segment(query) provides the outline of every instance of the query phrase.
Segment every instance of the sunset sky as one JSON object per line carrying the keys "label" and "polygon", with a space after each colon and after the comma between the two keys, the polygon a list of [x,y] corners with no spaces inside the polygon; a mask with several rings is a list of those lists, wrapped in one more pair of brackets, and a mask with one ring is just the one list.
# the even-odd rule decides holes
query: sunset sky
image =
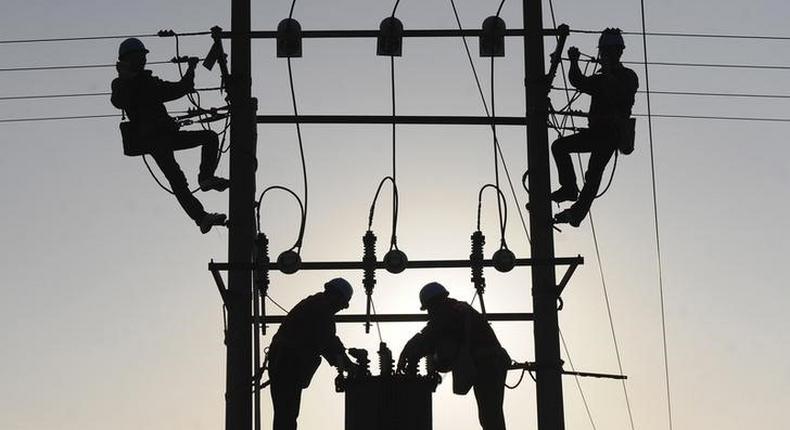
{"label": "sunset sky", "polygon": [[[0,44],[0,131],[1,273],[0,427],[4,430],[215,429],[224,427],[225,356],[220,299],[207,268],[208,260],[227,261],[227,231],[219,228],[203,236],[174,200],[154,183],[141,159],[123,156],[118,128],[121,117],[27,122],[5,122],[9,119],[119,114],[104,96],[9,101],[2,97],[107,92],[115,75],[113,67],[38,71],[8,71],[27,66],[112,65],[121,39]],[[789,122],[653,118],[653,126],[674,429],[781,429],[790,426],[785,408],[790,404],[790,333],[786,308],[790,300],[784,266],[790,253],[788,182],[790,170]],[[638,117],[635,153],[619,159],[612,188],[592,206],[602,265],[598,264],[589,218],[578,228],[555,233],[556,255],[586,257],[567,289],[559,323],[578,371],[619,373],[601,278],[605,280],[636,430],[668,430],[647,119]],[[475,230],[478,189],[494,179],[491,132],[484,126],[398,126],[397,155],[400,202],[398,245],[412,260],[469,258],[469,235]],[[307,261],[360,261],[369,207],[380,179],[391,173],[390,126],[304,126],[303,130],[310,201],[302,258]],[[204,31],[217,24],[230,30],[230,1],[3,0],[0,40],[152,34],[159,30]],[[304,57],[292,61],[299,111],[304,114],[390,114],[389,58],[375,56],[375,40],[310,40],[304,40]],[[397,109],[403,115],[484,115],[461,39],[405,39],[402,57],[396,59]],[[785,0],[664,0],[646,2],[648,32],[788,36],[790,7]],[[752,40],[649,36],[649,58],[654,62],[790,66],[790,40]],[[664,91],[790,95],[788,69],[713,68],[652,65],[650,90]],[[612,380],[580,379],[594,425],[590,421],[574,378],[564,377],[566,429],[631,429],[622,384]],[[653,114],[790,119],[790,98],[652,95]],[[442,282],[456,299],[470,300],[474,292],[467,269],[379,273],[375,297],[378,312],[418,312],[418,288],[433,279]],[[393,0],[304,0],[297,3],[293,13],[304,29],[374,29],[392,10]],[[259,125],[257,189],[278,184],[303,194],[297,135],[293,125]],[[557,20],[583,31],[615,26],[634,33],[641,29],[639,1],[554,1]],[[253,42],[253,91],[262,114],[292,113],[286,61],[276,58],[273,40]],[[300,428],[343,429],[343,396],[334,392],[335,371],[324,363],[303,396]],[[504,117],[524,115],[523,41],[508,38],[506,56],[496,61],[496,112]],[[273,273],[270,295],[288,309],[332,277],[346,276],[357,289],[348,313],[364,313],[361,272],[301,272],[291,276]],[[487,269],[486,309],[493,312],[531,312],[530,272],[524,267],[503,275]],[[284,194],[270,194],[264,202],[262,224],[271,241],[272,257],[294,244],[299,228],[298,206]],[[474,396],[453,396],[449,376],[434,395],[435,429],[478,429]],[[407,29],[456,28],[450,2],[402,1],[397,14]],[[517,389],[505,393],[508,428],[536,429],[534,383],[527,377]],[[526,133],[522,127],[500,127],[498,133],[522,208],[528,197],[518,182],[526,167]],[[531,323],[493,323],[502,344],[516,361],[534,360]],[[252,28],[271,31],[288,13],[290,1],[255,1]],[[499,0],[456,0],[464,27],[475,28],[496,11]],[[519,258],[529,257],[529,246],[508,187],[508,243]],[[354,324],[337,330],[347,347],[378,348],[379,337]],[[421,324],[382,325],[384,339],[396,353]],[[483,223],[489,257],[497,244],[496,205],[490,194],[484,202]],[[151,63],[175,56],[174,39],[145,37]],[[373,227],[383,245],[390,231],[390,198],[380,199]],[[209,36],[181,38],[182,55],[205,56],[212,42]],[[501,15],[510,29],[522,27],[521,1],[506,1]],[[192,185],[196,183],[199,150],[176,155]],[[594,55],[597,35],[572,34],[567,44]],[[227,212],[227,194],[200,193],[208,211]],[[641,37],[626,36],[625,62],[643,60]],[[489,61],[477,57],[477,40],[468,40],[487,94],[490,81]],[[199,68],[197,87],[217,87],[220,73]],[[150,65],[156,76],[178,80],[175,65]],[[203,106],[221,106],[223,97],[213,91],[202,96]],[[271,423],[269,392],[263,392],[264,429]],[[634,113],[647,113],[645,94],[638,94]],[[646,77],[642,65],[630,65],[638,75],[643,90]],[[544,26],[551,27],[548,1],[544,1]],[[188,108],[185,100],[168,104],[172,111]],[[590,99],[582,98],[573,108],[586,110]],[[564,94],[554,92],[554,105],[563,106]],[[554,49],[554,38],[546,38],[546,51]],[[228,176],[227,158],[218,171]]]}

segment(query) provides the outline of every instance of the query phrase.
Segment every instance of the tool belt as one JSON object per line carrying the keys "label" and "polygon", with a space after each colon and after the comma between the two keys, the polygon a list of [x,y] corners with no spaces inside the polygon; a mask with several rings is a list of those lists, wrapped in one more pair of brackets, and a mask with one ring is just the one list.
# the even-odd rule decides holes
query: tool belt
{"label": "tool belt", "polygon": [[138,128],[132,121],[124,121],[119,124],[122,140],[124,156],[135,156],[144,155],[150,153],[150,149],[145,139],[141,138]]}
{"label": "tool belt", "polygon": [[617,146],[620,152],[625,155],[632,153],[634,149],[635,133],[635,118],[624,118],[616,121],[616,125],[618,137],[617,142]]}

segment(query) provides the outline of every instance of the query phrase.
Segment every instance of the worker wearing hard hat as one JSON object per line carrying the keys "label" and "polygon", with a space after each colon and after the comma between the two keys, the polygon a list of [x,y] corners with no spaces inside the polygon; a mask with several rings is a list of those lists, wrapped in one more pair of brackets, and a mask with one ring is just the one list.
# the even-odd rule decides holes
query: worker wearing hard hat
{"label": "worker wearing hard hat", "polygon": [[151,71],[145,69],[147,49],[139,39],[129,37],[120,44],[116,68],[119,76],[112,81],[112,104],[126,113],[132,126],[133,138],[143,143],[167,179],[175,196],[190,218],[196,222],[202,233],[207,233],[213,226],[225,223],[225,215],[206,212],[200,202],[190,191],[186,178],[174,157],[174,151],[198,147],[202,148],[200,169],[198,179],[200,190],[205,191],[213,190],[222,191],[228,188],[229,180],[215,176],[219,153],[219,143],[217,134],[210,130],[188,131],[179,131],[176,121],[169,116],[164,103],[184,96],[194,91],[194,73],[198,58],[190,59],[187,70],[180,82],[167,82],[153,76]]}
{"label": "worker wearing hard hat", "polygon": [[296,430],[302,390],[308,387],[313,376],[321,362],[322,355],[329,364],[352,374],[358,372],[358,365],[354,364],[346,354],[344,345],[336,335],[334,316],[337,312],[348,307],[353,291],[351,285],[344,278],[336,278],[325,283],[323,291],[303,299],[290,311],[274,336],[270,345],[268,355],[268,370],[271,383],[270,391],[273,405],[273,430]]}
{"label": "worker wearing hard hat", "polygon": [[401,372],[424,356],[429,356],[439,371],[453,371],[453,391],[457,394],[466,394],[473,386],[478,408],[479,420],[483,430],[505,430],[505,421],[503,411],[503,403],[506,373],[510,364],[510,358],[499,342],[493,330],[481,314],[468,304],[451,298],[444,286],[435,281],[424,285],[419,294],[422,310],[428,311],[428,324],[407,342],[399,358],[397,369]]}
{"label": "worker wearing hard hat", "polygon": [[[638,88],[638,78],[634,71],[623,66],[620,60],[625,47],[620,28],[607,28],[601,33],[598,44],[600,71],[590,76],[585,76],[581,71],[579,65],[580,52],[575,46],[568,49],[568,56],[571,63],[568,75],[571,84],[579,91],[591,96],[588,124],[588,129],[566,137],[562,137],[554,142],[551,149],[557,166],[560,188],[551,194],[551,199],[558,203],[572,200],[572,206],[556,215],[555,222],[569,223],[576,228],[586,216],[594,199],[597,195],[606,165],[618,149],[626,155],[633,151],[634,123],[630,118],[636,92]],[[570,153],[590,153],[583,189],[579,192]]]}

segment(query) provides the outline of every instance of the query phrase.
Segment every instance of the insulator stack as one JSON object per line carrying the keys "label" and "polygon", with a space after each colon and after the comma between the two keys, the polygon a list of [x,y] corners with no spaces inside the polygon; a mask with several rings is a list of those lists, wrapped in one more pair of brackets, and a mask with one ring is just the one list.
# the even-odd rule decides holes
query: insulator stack
{"label": "insulator stack", "polygon": [[376,283],[375,276],[375,268],[377,261],[375,252],[376,236],[372,231],[368,230],[363,238],[363,245],[364,249],[363,262],[364,269],[363,284],[367,297],[365,331],[369,334],[371,326],[370,320],[371,308],[371,296]]}
{"label": "insulator stack", "polygon": [[394,362],[392,352],[387,346],[386,342],[381,342],[378,352],[379,358],[379,370],[381,376],[392,376],[394,372]]}
{"label": "insulator stack", "polygon": [[471,237],[472,243],[472,250],[470,256],[471,273],[472,275],[471,280],[476,290],[480,300],[482,313],[485,315],[485,308],[483,298],[485,287],[485,279],[483,275],[483,263],[484,259],[483,250],[485,242],[485,237],[482,232],[478,230],[473,233]]}
{"label": "insulator stack", "polygon": [[[255,268],[253,274],[253,278],[254,284],[260,297],[265,317],[265,309],[264,305],[270,283],[268,266],[269,267],[270,261],[268,248],[269,242],[267,236],[263,233],[259,233],[256,238],[254,244],[254,258]],[[266,325],[262,324],[263,335],[266,335]]]}

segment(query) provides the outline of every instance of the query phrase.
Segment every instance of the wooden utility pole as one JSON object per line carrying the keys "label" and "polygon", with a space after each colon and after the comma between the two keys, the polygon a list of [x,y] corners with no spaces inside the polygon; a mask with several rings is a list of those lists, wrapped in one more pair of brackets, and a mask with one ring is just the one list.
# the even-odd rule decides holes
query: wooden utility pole
{"label": "wooden utility pole", "polygon": [[[255,108],[251,97],[250,0],[231,0],[231,76],[228,85],[231,118],[230,129],[231,145],[230,149],[229,234],[228,254],[230,265],[242,265],[251,263],[255,229],[254,213],[256,157],[256,129]],[[226,430],[250,430],[252,426],[252,370],[251,270],[236,268],[229,270],[227,302],[228,314],[226,388]]]}
{"label": "wooden utility pole", "polygon": [[530,228],[532,233],[531,250],[532,258],[550,263],[532,266],[532,286],[534,321],[534,337],[537,381],[536,388],[538,423],[538,430],[564,430],[564,420],[561,365],[557,308],[557,292],[554,257],[553,225],[550,196],[550,172],[549,163],[547,86],[544,56],[542,8],[540,0],[523,0],[523,13],[526,32],[524,41],[525,53],[525,70],[528,161],[530,201]]}

